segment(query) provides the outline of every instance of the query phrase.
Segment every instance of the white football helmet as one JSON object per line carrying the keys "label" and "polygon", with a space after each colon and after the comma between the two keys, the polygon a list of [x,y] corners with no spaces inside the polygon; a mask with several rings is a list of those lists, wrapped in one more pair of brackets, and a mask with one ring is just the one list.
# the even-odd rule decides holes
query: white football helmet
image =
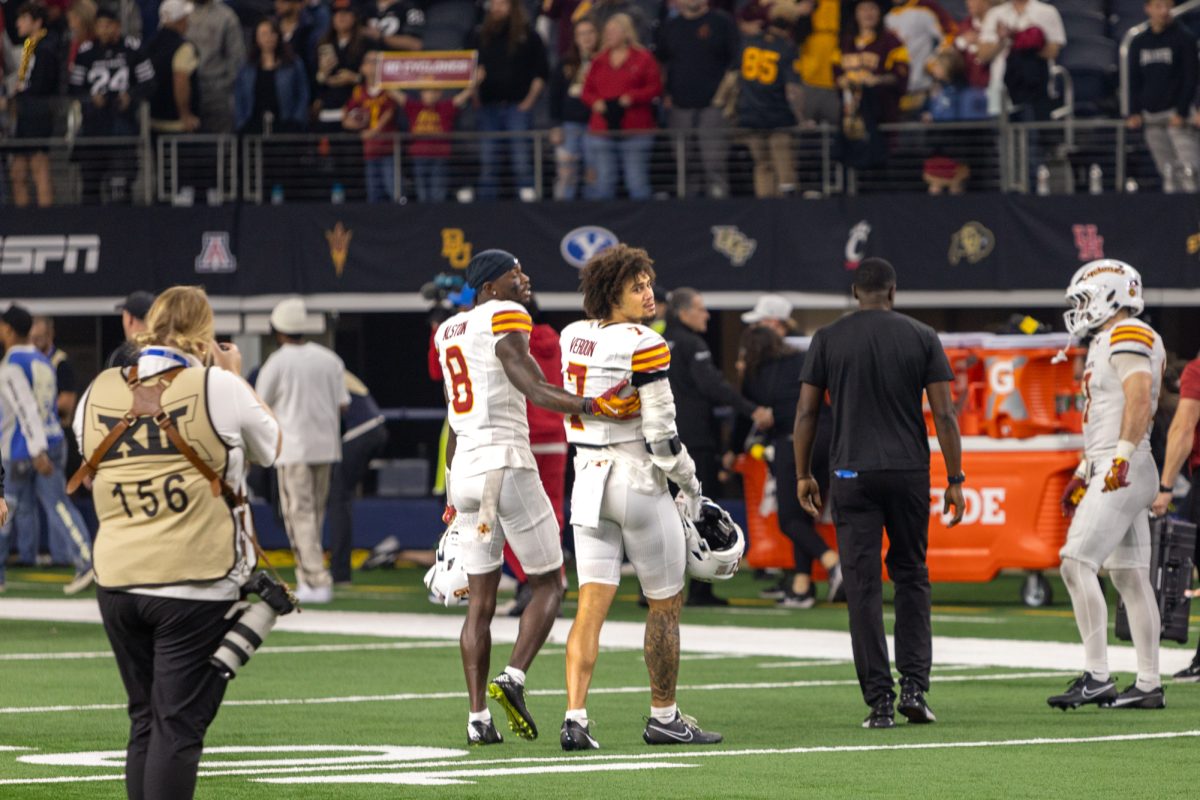
{"label": "white football helmet", "polygon": [[468,578],[463,562],[460,535],[456,526],[452,524],[446,530],[438,543],[435,562],[424,575],[424,582],[430,593],[430,601],[436,604],[442,604],[448,607],[467,604],[469,595]]}
{"label": "white football helmet", "polygon": [[1072,306],[1063,316],[1069,335],[1081,339],[1093,333],[1116,314],[1119,309],[1128,308],[1133,316],[1139,315],[1144,309],[1141,277],[1137,270],[1125,262],[1113,259],[1101,259],[1084,264],[1074,275],[1065,295],[1067,303]]}
{"label": "white football helmet", "polygon": [[725,510],[709,498],[701,497],[699,519],[693,520],[684,515],[683,520],[686,539],[688,575],[697,580],[708,582],[728,580],[737,572],[746,544],[744,533]]}

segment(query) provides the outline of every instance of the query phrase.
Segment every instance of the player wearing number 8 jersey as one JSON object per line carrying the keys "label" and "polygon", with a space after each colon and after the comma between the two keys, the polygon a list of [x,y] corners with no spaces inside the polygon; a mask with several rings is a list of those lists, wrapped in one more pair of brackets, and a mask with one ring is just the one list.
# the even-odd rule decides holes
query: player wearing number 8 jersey
{"label": "player wearing number 8 jersey", "polygon": [[[1062,497],[1063,512],[1072,519],[1062,554],[1061,573],[1068,588],[1085,650],[1085,672],[1064,693],[1049,698],[1049,705],[1065,709],[1092,702],[1111,707],[1160,708],[1164,705],[1159,668],[1160,615],[1149,578],[1150,554],[1149,509],[1157,493],[1158,473],[1150,452],[1150,431],[1161,388],[1165,353],[1160,337],[1148,324],[1135,318],[1143,309],[1140,274],[1126,263],[1107,259],[1084,264],[1076,273],[1065,295],[1072,308],[1063,316],[1072,337],[1091,337],[1083,378],[1086,401],[1083,424],[1084,458]],[[1138,664],[1136,682],[1119,695],[1107,664],[1107,604],[1095,576],[1102,566],[1107,569],[1126,606]]]}
{"label": "player wearing number 8 jersey", "polygon": [[[530,354],[528,341],[533,322],[522,304],[531,297],[530,281],[511,252],[489,249],[476,255],[467,266],[466,281],[478,298],[476,307],[447,319],[435,332],[434,343],[441,363],[451,432],[447,448],[447,499],[461,538],[469,591],[468,612],[461,636],[462,655],[469,696],[468,743],[475,746],[500,742],[485,701],[488,695],[502,703],[513,731],[525,738],[537,738],[537,728],[525,704],[525,674],[547,636],[560,608],[562,589],[559,579],[562,556],[558,526],[552,507],[539,478],[529,440],[526,401],[560,413],[619,416],[637,413],[638,398],[616,398],[618,387],[598,398],[576,397],[549,383]],[[503,550],[506,539],[527,574],[532,592],[508,666],[490,684],[487,680],[490,658],[490,623],[494,616]]]}
{"label": "player wearing number 8 jersey", "polygon": [[241,359],[235,348],[223,349],[213,341],[213,316],[203,289],[176,286],[163,292],[151,307],[136,368],[112,368],[101,373],[83,395],[73,424],[83,457],[94,464],[93,495],[100,524],[94,555],[100,611],[129,700],[130,729],[125,770],[128,797],[190,798],[193,794],[205,731],[217,712],[228,683],[208,662],[234,621],[230,616],[256,560],[242,520],[171,438],[159,409],[205,467],[234,487],[241,486],[248,460],[268,467],[277,457],[282,439],[276,419],[240,375]]}
{"label": "player wearing number 8 jersey", "polygon": [[[600,630],[619,586],[622,558],[629,557],[649,604],[644,647],[651,688],[651,716],[642,737],[649,744],[706,744],[722,741],[720,734],[699,730],[694,721],[678,712],[675,695],[679,664],[679,621],[686,564],[685,535],[680,513],[698,519],[701,490],[693,461],[676,434],[674,400],[667,377],[671,354],[663,337],[640,323],[654,317],[653,264],[645,251],[618,244],[590,260],[581,273],[587,319],[567,326],[561,334],[564,382],[578,393],[617,391],[628,382],[638,389],[642,405],[642,418],[621,421],[572,416],[565,421],[568,441],[577,446],[571,513],[580,590],[579,607],[567,643],[567,710],[559,741],[564,750],[595,749],[599,746],[591,735],[585,704],[598,653]],[[680,487],[678,511],[668,490],[667,478]]]}

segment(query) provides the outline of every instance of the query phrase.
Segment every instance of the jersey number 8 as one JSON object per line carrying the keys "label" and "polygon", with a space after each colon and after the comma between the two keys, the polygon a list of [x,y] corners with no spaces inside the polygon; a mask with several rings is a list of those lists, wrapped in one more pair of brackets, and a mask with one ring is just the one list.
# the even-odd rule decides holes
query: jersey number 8
{"label": "jersey number 8", "polygon": [[450,397],[452,410],[459,414],[469,413],[473,407],[473,392],[467,362],[459,346],[452,346],[445,351],[445,366],[446,372],[450,379]]}

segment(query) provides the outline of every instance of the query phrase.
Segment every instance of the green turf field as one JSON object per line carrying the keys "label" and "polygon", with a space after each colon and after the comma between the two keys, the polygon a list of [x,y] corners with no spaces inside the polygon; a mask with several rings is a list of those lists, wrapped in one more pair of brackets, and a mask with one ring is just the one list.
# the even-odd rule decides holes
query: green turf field
{"label": "green turf field", "polygon": [[[685,633],[679,697],[682,710],[726,736],[725,744],[704,750],[648,748],[640,739],[649,700],[635,625],[613,625],[629,640],[602,653],[588,709],[601,752],[566,755],[556,741],[564,707],[564,656],[559,629],[529,673],[530,703],[543,735],[531,743],[506,734],[505,744],[478,750],[465,747],[465,701],[456,641],[460,611],[439,609],[425,601],[417,568],[358,573],[354,588],[339,591],[334,605],[294,620],[325,631],[393,624],[386,635],[278,631],[229,688],[225,704],[208,736],[197,796],[208,798],[418,798],[543,797],[678,798],[918,796],[932,798],[1186,797],[1200,737],[1200,685],[1169,686],[1164,711],[1050,710],[1044,698],[1062,688],[1078,666],[1068,660],[1034,666],[988,666],[985,662],[1076,641],[1063,586],[1055,582],[1056,606],[1026,610],[1018,600],[1019,577],[1006,577],[985,585],[934,585],[935,666],[929,702],[940,718],[936,725],[869,732],[858,727],[865,713],[848,653],[805,657],[806,647],[829,650],[829,638],[846,629],[845,607],[823,605],[810,611],[781,611],[756,596],[758,585],[746,574],[721,589],[738,601],[728,609],[684,609]],[[63,571],[10,569],[0,616],[0,798],[123,798],[120,776],[127,720],[122,689],[103,632],[95,623],[48,621],[90,611],[91,599],[62,602]],[[642,618],[631,582],[624,586],[611,619],[633,624]],[[949,664],[937,654],[969,639],[971,663]],[[766,652],[722,653],[736,637],[756,637]],[[1174,664],[1191,648],[1165,647],[1164,662]],[[498,643],[492,662],[498,671],[509,646]]]}

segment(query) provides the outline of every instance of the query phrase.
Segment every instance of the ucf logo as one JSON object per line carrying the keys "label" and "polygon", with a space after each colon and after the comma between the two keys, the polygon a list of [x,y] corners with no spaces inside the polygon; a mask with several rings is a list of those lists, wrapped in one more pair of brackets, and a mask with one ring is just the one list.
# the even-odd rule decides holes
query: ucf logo
{"label": "ucf logo", "polygon": [[465,269],[471,260],[473,248],[471,243],[466,240],[464,231],[459,228],[445,228],[441,230],[442,242],[441,256],[449,261],[450,266],[456,269]]}
{"label": "ucf logo", "polygon": [[736,226],[717,225],[711,228],[713,239],[713,248],[720,254],[728,258],[734,267],[742,267],[751,259],[757,248],[757,241],[749,237]]}
{"label": "ucf logo", "polygon": [[[159,456],[175,454],[176,450],[162,430],[149,417],[139,417],[133,425],[125,431],[115,445],[108,450],[102,461],[108,461],[145,456]],[[186,405],[167,412],[177,427],[181,419],[190,417],[190,407]],[[97,420],[110,431],[123,418],[119,416],[107,416],[100,414]]]}
{"label": "ucf logo", "polygon": [[950,265],[957,265],[964,260],[971,264],[975,264],[987,258],[993,251],[995,244],[995,235],[978,221],[972,221],[965,224],[960,230],[953,234],[949,249],[948,258]]}

